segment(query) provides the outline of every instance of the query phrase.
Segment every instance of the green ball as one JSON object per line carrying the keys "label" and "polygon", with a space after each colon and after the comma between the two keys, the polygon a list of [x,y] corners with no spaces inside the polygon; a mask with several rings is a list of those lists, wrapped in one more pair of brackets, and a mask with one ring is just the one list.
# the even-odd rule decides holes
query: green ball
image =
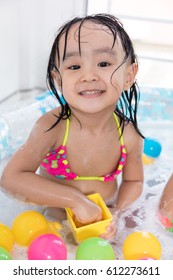
{"label": "green ball", "polygon": [[2,247],[0,247],[0,260],[12,260],[12,257],[7,250]]}
{"label": "green ball", "polygon": [[76,260],[115,260],[114,250],[113,249],[109,242],[101,238],[97,237],[91,237],[81,242],[77,249],[76,254]]}

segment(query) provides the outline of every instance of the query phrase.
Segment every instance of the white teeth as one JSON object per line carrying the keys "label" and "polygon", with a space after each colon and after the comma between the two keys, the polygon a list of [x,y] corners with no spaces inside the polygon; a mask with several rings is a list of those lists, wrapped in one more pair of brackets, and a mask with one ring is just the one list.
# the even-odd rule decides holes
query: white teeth
{"label": "white teeth", "polygon": [[84,91],[79,94],[83,95],[94,95],[102,93],[104,91],[98,90],[95,90],[91,91]]}

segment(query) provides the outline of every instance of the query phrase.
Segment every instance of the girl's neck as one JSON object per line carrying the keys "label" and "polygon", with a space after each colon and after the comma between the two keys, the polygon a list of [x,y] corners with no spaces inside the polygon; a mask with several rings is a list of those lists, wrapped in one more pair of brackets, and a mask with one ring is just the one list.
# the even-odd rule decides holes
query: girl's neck
{"label": "girl's neck", "polygon": [[71,115],[70,120],[76,129],[81,129],[81,128],[89,132],[97,134],[102,132],[108,132],[115,128],[116,126],[115,120],[113,115],[113,111],[112,110],[108,110],[107,112],[87,113],[80,112],[72,110],[72,114]]}

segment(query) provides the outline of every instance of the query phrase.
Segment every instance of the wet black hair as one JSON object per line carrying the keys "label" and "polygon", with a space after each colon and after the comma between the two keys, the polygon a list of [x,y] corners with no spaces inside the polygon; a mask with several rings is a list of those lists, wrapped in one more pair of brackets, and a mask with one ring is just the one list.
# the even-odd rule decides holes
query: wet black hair
{"label": "wet black hair", "polygon": [[[113,36],[113,43],[112,47],[113,49],[117,36],[119,37],[125,54],[124,58],[122,62],[115,70],[112,74],[113,75],[117,69],[121,67],[128,59],[130,63],[137,63],[137,57],[134,50],[133,44],[129,36],[124,29],[122,24],[118,18],[112,15],[108,14],[96,14],[92,15],[88,15],[84,17],[76,17],[71,20],[67,22],[59,28],[58,33],[53,43],[49,58],[47,70],[47,83],[48,87],[60,103],[61,109],[59,116],[56,115],[57,119],[50,129],[54,127],[58,124],[61,119],[65,119],[69,118],[71,114],[71,110],[67,102],[63,102],[62,98],[60,96],[57,91],[54,79],[52,75],[52,70],[59,71],[56,62],[60,60],[59,49],[59,44],[60,40],[63,35],[65,36],[65,43],[64,47],[63,60],[65,59],[66,51],[67,44],[68,34],[72,26],[79,22],[78,32],[79,54],[81,50],[80,41],[80,33],[82,25],[86,21],[91,21],[97,24],[108,27],[111,32]],[[138,134],[142,137],[143,136],[138,127],[137,118],[137,114],[138,104],[140,97],[140,92],[136,80],[132,85],[129,90],[123,91],[116,105],[114,112],[119,116],[120,120],[120,125],[122,128],[122,133],[126,122],[131,122]]]}

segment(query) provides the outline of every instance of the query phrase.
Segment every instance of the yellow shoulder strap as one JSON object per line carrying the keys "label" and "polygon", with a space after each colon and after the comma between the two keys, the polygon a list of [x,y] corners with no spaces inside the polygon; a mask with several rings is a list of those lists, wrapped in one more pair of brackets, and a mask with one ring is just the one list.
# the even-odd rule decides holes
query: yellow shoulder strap
{"label": "yellow shoulder strap", "polygon": [[67,117],[66,122],[66,129],[64,137],[63,144],[61,145],[65,146],[67,141],[69,131],[69,127],[70,121]]}
{"label": "yellow shoulder strap", "polygon": [[118,128],[118,132],[120,136],[120,141],[121,145],[124,145],[123,137],[122,136],[122,132],[119,122],[118,118],[115,113],[114,111],[114,117]]}
{"label": "yellow shoulder strap", "polygon": [[[114,112],[114,117],[118,128],[118,132],[120,136],[120,142],[123,146],[124,143],[122,135],[122,131],[120,126],[118,118]],[[67,117],[66,124],[66,129],[63,142],[63,146],[65,146],[67,141],[69,130],[70,121]]]}

